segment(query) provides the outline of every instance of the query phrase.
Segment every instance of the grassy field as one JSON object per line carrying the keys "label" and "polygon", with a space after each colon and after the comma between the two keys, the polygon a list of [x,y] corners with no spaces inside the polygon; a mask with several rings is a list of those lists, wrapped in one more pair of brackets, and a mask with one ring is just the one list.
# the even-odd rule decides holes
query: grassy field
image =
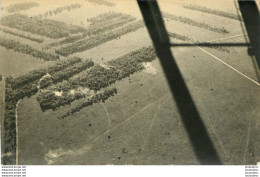
{"label": "grassy field", "polygon": [[46,63],[45,61],[36,59],[31,56],[24,54],[22,54],[8,50],[2,47],[0,47],[0,73],[4,76],[14,76],[14,77],[28,72],[41,66]]}
{"label": "grassy field", "polygon": [[[148,63],[142,63],[145,69],[108,86],[107,89],[116,88],[118,93],[103,102],[99,102],[63,119],[58,118],[73,108],[87,101],[89,97],[78,99],[68,105],[62,106],[54,110],[42,110],[37,99],[41,92],[48,90],[63,90],[58,87],[68,81],[56,83],[28,98],[24,98],[19,102],[17,110],[18,132],[17,136],[18,164],[34,165],[53,164],[76,164],[80,165],[89,164],[185,164],[200,164],[196,156],[175,101],[170,90],[159,60],[157,59]],[[220,158],[223,164],[255,164],[259,158],[260,136],[259,119],[259,94],[258,76],[252,60],[247,51],[247,47],[228,47],[228,52],[206,47],[195,47],[172,47],[171,50],[199,113]],[[220,16],[186,8],[182,5],[195,4],[192,0],[173,2],[163,0],[159,2],[160,11],[191,19],[196,22],[203,22],[209,26],[226,29],[229,33],[220,33],[179,21],[164,18],[164,22],[169,33],[176,33],[189,38],[203,42],[214,40],[213,42],[247,42],[246,35],[241,27],[240,21]],[[95,64],[103,66],[107,62],[138,49],[152,45],[147,29],[144,27],[114,39],[90,49],[73,53],[69,57],[91,58]],[[76,25],[87,29],[91,26],[87,19],[111,11],[133,16],[138,20],[142,19],[138,5],[134,2],[126,0],[119,3],[114,0],[110,0],[114,5],[95,4],[89,1],[79,0],[81,7],[69,11],[65,10],[55,14],[42,16],[43,19],[56,20],[71,25]],[[33,57],[0,47],[0,74],[5,77],[10,76],[16,77],[45,66],[51,66],[54,62],[47,62]],[[19,13],[29,16],[36,16],[61,7],[67,7],[74,3],[68,0],[58,1],[50,5],[46,2],[38,0],[39,6],[24,10]],[[44,42],[40,44],[10,34],[4,37],[15,40],[19,40],[38,49],[53,53],[56,48],[46,49],[49,44],[59,42],[65,38],[53,39],[43,37]],[[232,1],[228,1],[227,4],[212,2],[212,7],[236,14],[236,10]],[[1,114],[3,115],[3,106],[4,82],[0,80]],[[89,72],[85,70],[70,77],[75,80]],[[174,43],[193,42],[191,41],[182,41],[173,37],[170,42]],[[196,0],[197,5],[208,7],[202,1]],[[8,11],[4,9],[3,16],[11,15]],[[97,92],[101,92],[106,88],[102,88]],[[60,57],[66,60],[68,57]],[[3,6],[7,7],[10,3]]]}

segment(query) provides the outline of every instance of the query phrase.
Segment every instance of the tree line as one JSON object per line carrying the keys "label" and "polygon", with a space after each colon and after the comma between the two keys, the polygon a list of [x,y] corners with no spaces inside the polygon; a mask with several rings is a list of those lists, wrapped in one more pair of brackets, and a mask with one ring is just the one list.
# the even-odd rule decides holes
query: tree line
{"label": "tree line", "polygon": [[[107,32],[111,30],[113,30],[128,23],[132,22],[136,20],[136,18],[132,17],[132,16],[119,13],[120,15],[117,17],[110,18],[106,20],[100,20],[98,17],[98,22],[94,21],[93,21],[83,33],[76,35],[69,36],[57,42],[51,44],[48,46],[56,46],[65,44],[72,43],[85,38],[89,36],[100,34],[102,35],[102,33]],[[116,12],[115,14],[117,14]]]}
{"label": "tree line", "polygon": [[14,32],[10,30],[4,29],[0,27],[0,31],[1,30],[5,33],[9,34],[23,38],[28,39],[30,40],[38,43],[41,43],[45,40],[43,38],[33,37],[32,36],[20,33]]}
{"label": "tree line", "polygon": [[38,58],[47,61],[54,61],[59,59],[59,55],[55,54],[48,53],[43,51],[40,51],[36,49],[34,49],[30,46],[26,44],[23,44],[19,42],[12,40],[0,38],[0,46],[1,46],[7,49],[11,49],[17,52],[30,55],[36,58]]}
{"label": "tree line", "polygon": [[63,56],[67,56],[74,53],[79,52],[81,52],[97,46],[114,39],[116,39],[121,36],[131,32],[133,32],[144,26],[143,20],[142,22],[141,20],[136,22],[128,24],[124,26],[111,31],[105,32],[100,34],[100,33],[92,37],[87,38],[71,44],[56,50],[55,49],[55,53],[56,53]]}
{"label": "tree line", "polygon": [[54,20],[48,19],[33,18],[29,18],[28,16],[20,14],[11,14],[13,15],[4,16],[1,20],[1,25],[6,26],[20,30],[33,33],[33,34],[37,34],[43,36],[56,39],[65,37],[75,33],[84,32],[85,28],[78,26],[66,24],[66,23]]}
{"label": "tree line", "polygon": [[12,13],[16,12],[30,9],[30,8],[39,6],[39,4],[35,2],[26,2],[24,3],[20,3],[12,4],[7,7],[7,11],[10,13]]}
{"label": "tree line", "polygon": [[53,10],[50,10],[44,13],[45,14],[40,14],[35,17],[40,18],[51,16],[54,15],[61,13],[62,13],[62,12],[67,10],[68,11],[77,9],[83,6],[80,4],[75,3],[77,4],[66,5],[68,6],[59,7]]}
{"label": "tree line", "polygon": [[91,2],[95,4],[108,6],[112,7],[116,5],[117,4],[108,1],[102,0],[85,0]]}
{"label": "tree line", "polygon": [[224,11],[217,9],[213,9],[201,6],[195,5],[184,5],[183,7],[188,9],[202,12],[211,14],[219,16],[228,18],[242,21],[242,18],[241,18],[236,14],[229,12]]}
{"label": "tree line", "polygon": [[205,29],[211,31],[219,33],[225,34],[229,33],[224,27],[220,28],[212,26],[203,22],[199,22],[189,18],[175,15],[167,13],[164,12],[163,15],[164,18],[166,18],[176,21],[187,24],[193,26],[194,26]]}
{"label": "tree line", "polygon": [[[9,77],[5,78],[5,104],[4,127],[5,131],[4,138],[4,154],[11,153],[11,156],[3,156],[3,164],[15,164],[16,150],[16,129],[15,114],[17,102],[25,97],[29,97],[35,94],[39,91],[39,81],[42,77],[48,73],[51,73],[53,78],[53,82],[58,82],[68,78],[94,65],[93,61],[87,59],[83,61],[82,59],[78,58],[71,58],[73,59],[63,60],[50,67],[32,71],[27,74],[20,76],[16,78]],[[47,83],[42,88],[49,86]]]}

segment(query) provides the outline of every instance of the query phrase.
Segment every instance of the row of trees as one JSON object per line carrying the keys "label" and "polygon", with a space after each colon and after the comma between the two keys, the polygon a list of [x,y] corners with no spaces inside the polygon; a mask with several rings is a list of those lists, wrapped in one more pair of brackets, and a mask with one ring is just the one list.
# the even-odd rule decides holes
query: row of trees
{"label": "row of trees", "polygon": [[63,119],[69,116],[69,115],[73,115],[73,114],[82,110],[82,109],[92,105],[95,103],[97,103],[101,101],[104,102],[108,99],[116,94],[117,94],[117,89],[115,88],[111,89],[107,89],[102,93],[97,94],[90,99],[87,100],[89,101],[84,102],[77,106],[73,108],[65,114],[59,117],[59,119]]}
{"label": "row of trees", "polygon": [[95,35],[101,33],[106,32],[113,29],[117,28],[124,25],[125,24],[132,22],[136,20],[137,19],[131,16],[126,16],[124,17],[115,19],[107,21],[103,21],[98,23],[90,24],[90,26],[88,28],[87,33],[90,35]]}
{"label": "row of trees", "polygon": [[116,5],[117,4],[108,1],[102,0],[85,0],[91,2],[92,2],[92,3],[100,5],[104,5],[112,7]]}
{"label": "row of trees", "polygon": [[83,40],[79,41],[67,46],[61,48],[55,51],[56,53],[64,56],[68,56],[69,55],[77,52],[81,52],[97,46],[102,44],[106,42],[117,38],[128,33],[133,32],[144,26],[144,25],[143,21],[136,21],[138,22],[131,23],[124,26],[108,32],[100,33],[92,37],[87,38]]}
{"label": "row of trees", "polygon": [[[79,58],[71,58],[73,59],[65,60],[61,61],[52,66],[48,68],[44,68],[37,70],[35,70],[25,75],[16,78],[8,77],[5,80],[5,110],[4,127],[5,131],[4,138],[5,143],[4,144],[4,154],[11,153],[11,156],[3,156],[3,164],[15,164],[16,150],[16,126],[15,115],[17,102],[21,99],[25,97],[29,97],[35,94],[39,91],[39,80],[47,73],[52,73],[52,82],[58,82],[68,78],[80,72],[85,69],[94,65],[93,61],[87,59],[83,61]],[[49,103],[46,104],[50,105],[52,97],[55,101],[55,95],[52,91],[51,94],[43,95],[48,97],[48,99],[45,98]],[[75,94],[74,99],[78,99],[85,95]],[[61,103],[62,104],[66,104],[66,99],[64,99]],[[41,86],[46,87],[49,85],[47,84]],[[71,101],[69,97],[67,102]]]}
{"label": "row of trees", "polygon": [[35,17],[39,18],[46,17],[58,14],[63,12],[64,11],[68,11],[77,9],[82,7],[82,5],[77,3],[76,4],[66,5],[68,6],[59,7],[53,10],[50,10],[44,13],[45,14],[40,14]]}
{"label": "row of trees", "polygon": [[0,38],[0,46],[2,46],[6,48],[7,49],[11,49],[17,52],[27,54],[32,56],[36,58],[42,59],[46,61],[54,61],[59,59],[59,55],[49,53],[42,51],[40,51],[36,49],[34,49],[30,46],[26,44],[22,44],[19,42],[12,40],[11,40]]}
{"label": "row of trees", "polygon": [[112,21],[110,20],[115,19],[121,17],[126,17],[131,15],[128,15],[121,13],[110,11],[106,13],[103,13],[94,17],[90,18],[87,19],[87,22],[91,22],[91,24],[102,23],[100,22],[107,21]]}
{"label": "row of trees", "polygon": [[114,29],[136,20],[137,19],[129,15],[125,15],[123,14],[116,18],[112,18],[108,20],[100,21],[97,23],[92,22],[89,26],[85,32],[77,35],[73,35],[54,43],[50,44],[50,46],[56,46],[65,44],[72,43],[85,38],[88,36],[90,36],[100,34]]}
{"label": "row of trees", "polygon": [[194,26],[205,29],[211,31],[224,34],[229,33],[223,26],[222,28],[214,27],[212,26],[203,22],[199,22],[192,19],[186,17],[178,16],[171,14],[167,13],[163,13],[163,16],[166,18],[176,21],[187,24],[193,26]]}
{"label": "row of trees", "polygon": [[47,19],[41,20],[43,19],[35,18],[29,18],[28,16],[20,14],[11,14],[13,15],[6,16],[2,18],[1,25],[7,26],[11,28],[13,28],[24,31],[29,32],[43,36],[49,37],[52,38],[60,38],[68,36],[71,34],[85,31],[85,28],[78,26],[71,25],[61,22],[55,20]]}
{"label": "row of trees", "polygon": [[169,37],[180,40],[185,41],[191,42],[195,42],[196,40],[184,35],[179,34],[170,32],[168,32]]}
{"label": "row of trees", "polygon": [[41,43],[45,40],[43,38],[35,37],[33,37],[33,36],[20,33],[14,32],[10,30],[5,29],[1,29],[3,32],[9,34],[23,38],[28,39],[35,42],[40,43]]}
{"label": "row of trees", "polygon": [[62,70],[58,71],[54,73],[49,77],[46,77],[46,79],[41,80],[40,84],[40,88],[45,88],[53,83],[56,83],[61,82],[68,79],[76,74],[80,73],[81,72],[86,69],[91,67],[94,66],[94,62],[86,59],[86,60],[83,61],[79,63],[77,63],[73,65]]}
{"label": "row of trees", "polygon": [[88,70],[82,75],[70,79],[65,83],[61,83],[59,87],[63,94],[60,96],[55,96],[54,91],[44,92],[40,93],[38,101],[43,110],[50,109],[55,109],[66,104],[69,104],[75,100],[81,98],[85,96],[82,92],[77,95],[70,94],[71,89],[76,89],[80,87],[87,88],[91,90],[97,91],[110,85],[121,79],[128,77],[132,74],[136,72],[140,71],[144,69],[143,62],[150,62],[156,58],[155,50],[151,47],[146,47],[135,51],[113,60],[106,63],[108,67],[104,67],[100,65],[96,65]]}
{"label": "row of trees", "polygon": [[3,154],[10,154],[9,156],[5,155],[4,157],[3,155],[3,162],[1,162],[5,165],[12,165],[16,163],[16,119],[15,114],[16,110],[16,106],[18,99],[13,96],[13,92],[11,88],[11,85],[9,81],[10,80],[7,76],[5,83],[5,106],[4,125],[4,150]]}
{"label": "row of trees", "polygon": [[10,81],[12,89],[15,89],[21,87],[30,83],[36,80],[38,81],[41,78],[48,73],[51,74],[58,72],[67,68],[68,67],[73,66],[73,65],[82,61],[82,59],[77,57],[73,57],[65,60],[60,60],[51,66],[46,67],[38,69],[36,69],[26,74],[19,76],[15,78],[10,78],[9,83]]}
{"label": "row of trees", "polygon": [[219,16],[225,17],[228,18],[237,20],[241,20],[242,22],[242,20],[238,15],[233,13],[220,10],[216,9],[213,9],[201,6],[195,5],[184,5],[183,7],[188,9],[198,11],[207,13],[212,14]]}
{"label": "row of trees", "polygon": [[39,4],[35,2],[25,2],[23,3],[18,3],[10,5],[7,7],[7,11],[10,13],[12,13],[26,10],[30,9],[30,8],[39,6]]}
{"label": "row of trees", "polygon": [[100,65],[96,65],[86,72],[86,74],[80,76],[69,80],[69,86],[70,84],[72,88],[80,87],[78,86],[86,87],[92,90],[97,91],[107,86],[116,82],[117,81],[130,76],[132,74],[145,68],[143,66],[142,62],[149,62],[155,59],[156,57],[155,50],[151,47],[145,47],[140,49],[113,60],[107,62],[107,65],[110,69],[105,68]]}
{"label": "row of trees", "polygon": [[[176,39],[180,39],[179,40],[191,42],[195,44],[198,44],[199,47],[201,45],[198,43],[202,43],[196,39],[187,37],[187,36],[175,33],[169,32],[168,33],[169,37]],[[229,53],[230,51],[229,49],[225,47],[219,46],[213,45],[215,46],[209,45],[212,44],[212,42],[204,42],[204,44],[210,44],[207,46],[205,47],[212,48],[213,48],[217,50],[222,51]]]}

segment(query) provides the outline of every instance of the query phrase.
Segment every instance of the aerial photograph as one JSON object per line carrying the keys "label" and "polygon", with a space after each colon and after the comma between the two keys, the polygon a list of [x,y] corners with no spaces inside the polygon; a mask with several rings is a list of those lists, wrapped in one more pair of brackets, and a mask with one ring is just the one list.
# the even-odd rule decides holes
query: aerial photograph
{"label": "aerial photograph", "polygon": [[0,98],[1,140],[1,164],[6,165],[248,165],[256,165],[260,160],[260,14],[260,1],[220,0],[101,0],[1,0],[0,5]]}

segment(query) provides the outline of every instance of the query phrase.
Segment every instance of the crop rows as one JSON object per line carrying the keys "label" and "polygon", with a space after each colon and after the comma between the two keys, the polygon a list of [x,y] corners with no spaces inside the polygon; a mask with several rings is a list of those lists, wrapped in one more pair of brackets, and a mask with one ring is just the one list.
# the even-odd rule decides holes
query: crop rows
{"label": "crop rows", "polygon": [[115,96],[113,95],[117,94],[117,89],[115,88],[111,89],[108,89],[107,91],[107,89],[102,93],[97,94],[87,101],[80,104],[70,110],[63,115],[59,117],[59,119],[63,119],[80,111],[84,108],[85,108],[101,101],[104,102],[112,96]]}
{"label": "crop rows", "polygon": [[0,46],[2,46],[6,48],[7,49],[11,49],[17,52],[27,54],[33,56],[33,57],[42,59],[46,61],[52,61],[57,60],[59,59],[59,55],[49,53],[41,51],[34,49],[30,46],[25,44],[22,44],[13,40],[9,40],[0,38]]}
{"label": "crop rows", "polygon": [[136,21],[138,22],[131,23],[124,26],[111,31],[105,32],[101,34],[98,34],[92,37],[90,37],[74,43],[70,45],[63,47],[62,48],[55,51],[56,53],[61,55],[63,56],[67,56],[74,53],[79,52],[81,52],[97,46],[102,44],[106,42],[117,38],[128,33],[133,32],[144,26],[144,25],[143,21]]}
{"label": "crop rows", "polygon": [[186,24],[193,26],[194,26],[205,29],[211,31],[224,34],[229,33],[223,26],[222,28],[214,27],[212,26],[203,22],[199,22],[186,17],[178,16],[171,14],[167,13],[163,13],[163,16],[166,18],[176,21]]}
{"label": "crop rows", "polygon": [[80,4],[70,4],[72,5],[62,6],[64,7],[59,7],[53,10],[50,10],[46,12],[43,14],[38,15],[35,17],[40,18],[54,15],[61,13],[62,13],[62,12],[67,10],[68,11],[77,9],[82,7],[82,5]]}
{"label": "crop rows", "polygon": [[5,33],[20,37],[31,40],[32,41],[39,43],[41,43],[45,40],[42,38],[32,37],[32,36],[20,33],[14,32],[10,30],[4,29],[0,27],[0,31],[1,30]]}
{"label": "crop rows", "polygon": [[85,0],[91,2],[92,3],[100,5],[104,5],[112,7],[116,5],[117,4],[108,1],[102,0]]}
{"label": "crop rows", "polygon": [[2,18],[1,25],[6,26],[20,30],[33,33],[36,34],[52,38],[60,38],[65,37],[70,35],[68,34],[72,34],[80,32],[84,32],[85,30],[84,28],[77,26],[69,25],[65,23],[49,19],[44,19],[44,20],[37,18],[30,18],[25,15],[18,14],[14,14],[12,15],[6,16]]}
{"label": "crop rows", "polygon": [[213,9],[201,6],[195,5],[184,5],[183,7],[188,9],[202,12],[212,14],[219,16],[225,17],[228,18],[237,20],[241,20],[241,18],[237,15],[233,13],[229,12],[226,12],[221,10]]}
{"label": "crop rows", "polygon": [[89,90],[97,91],[110,85],[124,78],[128,77],[136,72],[140,71],[144,69],[143,62],[149,62],[155,59],[156,55],[154,50],[151,46],[146,48],[142,48],[136,51],[130,53],[118,58],[108,62],[106,64],[108,68],[106,68],[100,65],[96,65],[88,70],[84,74],[74,78],[72,78],[66,82],[58,86],[60,90],[63,93],[62,96],[54,96],[53,91],[42,92],[39,96],[38,100],[42,110],[51,109],[56,109],[61,106],[63,106],[83,97],[86,95],[82,93],[72,94],[69,92],[73,89],[77,89],[81,87],[91,89]]}
{"label": "crop rows", "polygon": [[38,3],[32,2],[26,2],[24,3],[19,3],[13,4],[7,7],[7,9],[9,13],[13,13],[16,12],[30,9],[30,8],[38,6]]}

